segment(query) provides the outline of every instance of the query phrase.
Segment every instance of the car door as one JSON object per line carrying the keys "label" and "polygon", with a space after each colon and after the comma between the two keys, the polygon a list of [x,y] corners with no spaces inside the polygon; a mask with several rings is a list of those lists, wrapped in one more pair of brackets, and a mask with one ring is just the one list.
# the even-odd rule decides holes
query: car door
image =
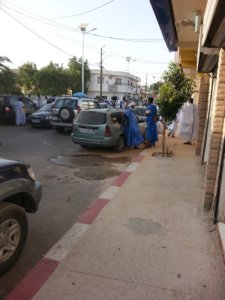
{"label": "car door", "polygon": [[110,115],[110,122],[111,132],[113,137],[118,137],[118,138],[122,135],[123,135],[124,130],[123,125],[123,113],[120,111],[116,112],[111,112]]}

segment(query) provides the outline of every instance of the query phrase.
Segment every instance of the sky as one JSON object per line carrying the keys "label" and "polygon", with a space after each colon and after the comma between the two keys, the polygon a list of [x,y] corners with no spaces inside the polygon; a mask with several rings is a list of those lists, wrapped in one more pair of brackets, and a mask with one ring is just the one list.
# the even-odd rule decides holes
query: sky
{"label": "sky", "polygon": [[[17,68],[27,62],[35,63],[38,69],[48,65],[50,61],[66,68],[69,60],[72,56],[81,57],[84,50],[84,58],[88,60],[90,69],[100,69],[101,49],[102,47],[103,74],[105,70],[128,72],[141,78],[141,83],[149,85],[159,80],[162,74],[167,68],[169,62],[173,60],[174,54],[169,52],[164,41],[149,0],[66,0],[62,1],[54,0],[0,0],[0,25],[1,31],[0,56],[6,56],[12,61],[11,68]],[[88,24],[84,36],[79,27],[83,23]],[[84,49],[83,47],[83,36],[84,38]]]}

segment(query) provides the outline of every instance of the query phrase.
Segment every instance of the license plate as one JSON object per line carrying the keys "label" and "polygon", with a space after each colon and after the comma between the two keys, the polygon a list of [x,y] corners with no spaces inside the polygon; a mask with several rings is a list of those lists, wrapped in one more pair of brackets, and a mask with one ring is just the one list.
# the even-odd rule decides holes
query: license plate
{"label": "license plate", "polygon": [[40,123],[40,120],[32,120],[32,123]]}
{"label": "license plate", "polygon": [[51,119],[53,121],[57,121],[58,117],[57,119],[57,116],[52,116]]}
{"label": "license plate", "polygon": [[91,128],[80,128],[80,132],[82,133],[95,134],[95,130]]}

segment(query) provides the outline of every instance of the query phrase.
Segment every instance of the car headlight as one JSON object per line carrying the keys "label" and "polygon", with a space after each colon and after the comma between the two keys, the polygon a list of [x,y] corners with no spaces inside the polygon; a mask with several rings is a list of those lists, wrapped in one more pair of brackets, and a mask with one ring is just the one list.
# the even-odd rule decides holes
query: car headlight
{"label": "car headlight", "polygon": [[50,116],[45,116],[44,118],[45,120],[49,120],[50,118]]}
{"label": "car headlight", "polygon": [[27,171],[28,171],[29,176],[34,180],[35,180],[35,175],[33,170],[32,167],[28,167]]}

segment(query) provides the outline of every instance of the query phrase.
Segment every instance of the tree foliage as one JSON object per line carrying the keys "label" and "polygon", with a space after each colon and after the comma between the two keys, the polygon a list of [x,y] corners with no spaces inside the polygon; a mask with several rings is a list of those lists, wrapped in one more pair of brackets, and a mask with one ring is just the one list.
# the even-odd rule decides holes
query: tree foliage
{"label": "tree foliage", "polygon": [[28,62],[24,64],[19,68],[18,77],[18,83],[21,87],[24,92],[25,93],[30,94],[34,94],[38,92],[36,84],[36,76],[38,71],[35,63]]}
{"label": "tree foliage", "polygon": [[[0,93],[20,93],[21,90],[27,94],[57,95],[67,94],[68,90],[72,90],[74,92],[78,92],[82,90],[82,58],[77,59],[76,57],[70,58],[67,68],[51,62],[46,66],[39,70],[37,69],[36,64],[32,62],[28,62],[24,64],[20,67],[18,71],[18,75],[12,72],[5,64],[12,62],[6,57],[0,55]],[[90,79],[90,72],[87,59],[84,63],[84,82],[85,92],[87,92],[86,84]]]}
{"label": "tree foliage", "polygon": [[6,66],[6,63],[10,63],[11,62],[10,59],[4,56],[0,56],[0,93],[14,93],[16,90],[16,74],[11,71],[9,67]]}
{"label": "tree foliage", "polygon": [[193,79],[186,77],[184,73],[182,68],[174,63],[170,63],[167,71],[165,71],[162,77],[163,79],[163,83],[160,88],[160,94],[157,99],[157,103],[160,109],[160,113],[166,121],[174,120],[178,111],[181,107],[183,103],[189,99],[193,93],[195,85]]}
{"label": "tree foliage", "polygon": [[36,80],[40,94],[47,95],[58,95],[65,94],[67,91],[69,79],[68,72],[61,67],[57,66],[59,65],[52,62],[50,62],[48,66],[42,68],[36,75]]}
{"label": "tree foliage", "polygon": [[[78,58],[74,57],[70,59],[69,58],[68,69],[68,73],[70,77],[69,86],[69,88],[74,92],[72,93],[82,91],[82,58],[76,59]],[[90,80],[90,71],[89,69],[87,60],[85,60],[84,63],[84,92],[88,92],[87,91],[86,83]]]}

